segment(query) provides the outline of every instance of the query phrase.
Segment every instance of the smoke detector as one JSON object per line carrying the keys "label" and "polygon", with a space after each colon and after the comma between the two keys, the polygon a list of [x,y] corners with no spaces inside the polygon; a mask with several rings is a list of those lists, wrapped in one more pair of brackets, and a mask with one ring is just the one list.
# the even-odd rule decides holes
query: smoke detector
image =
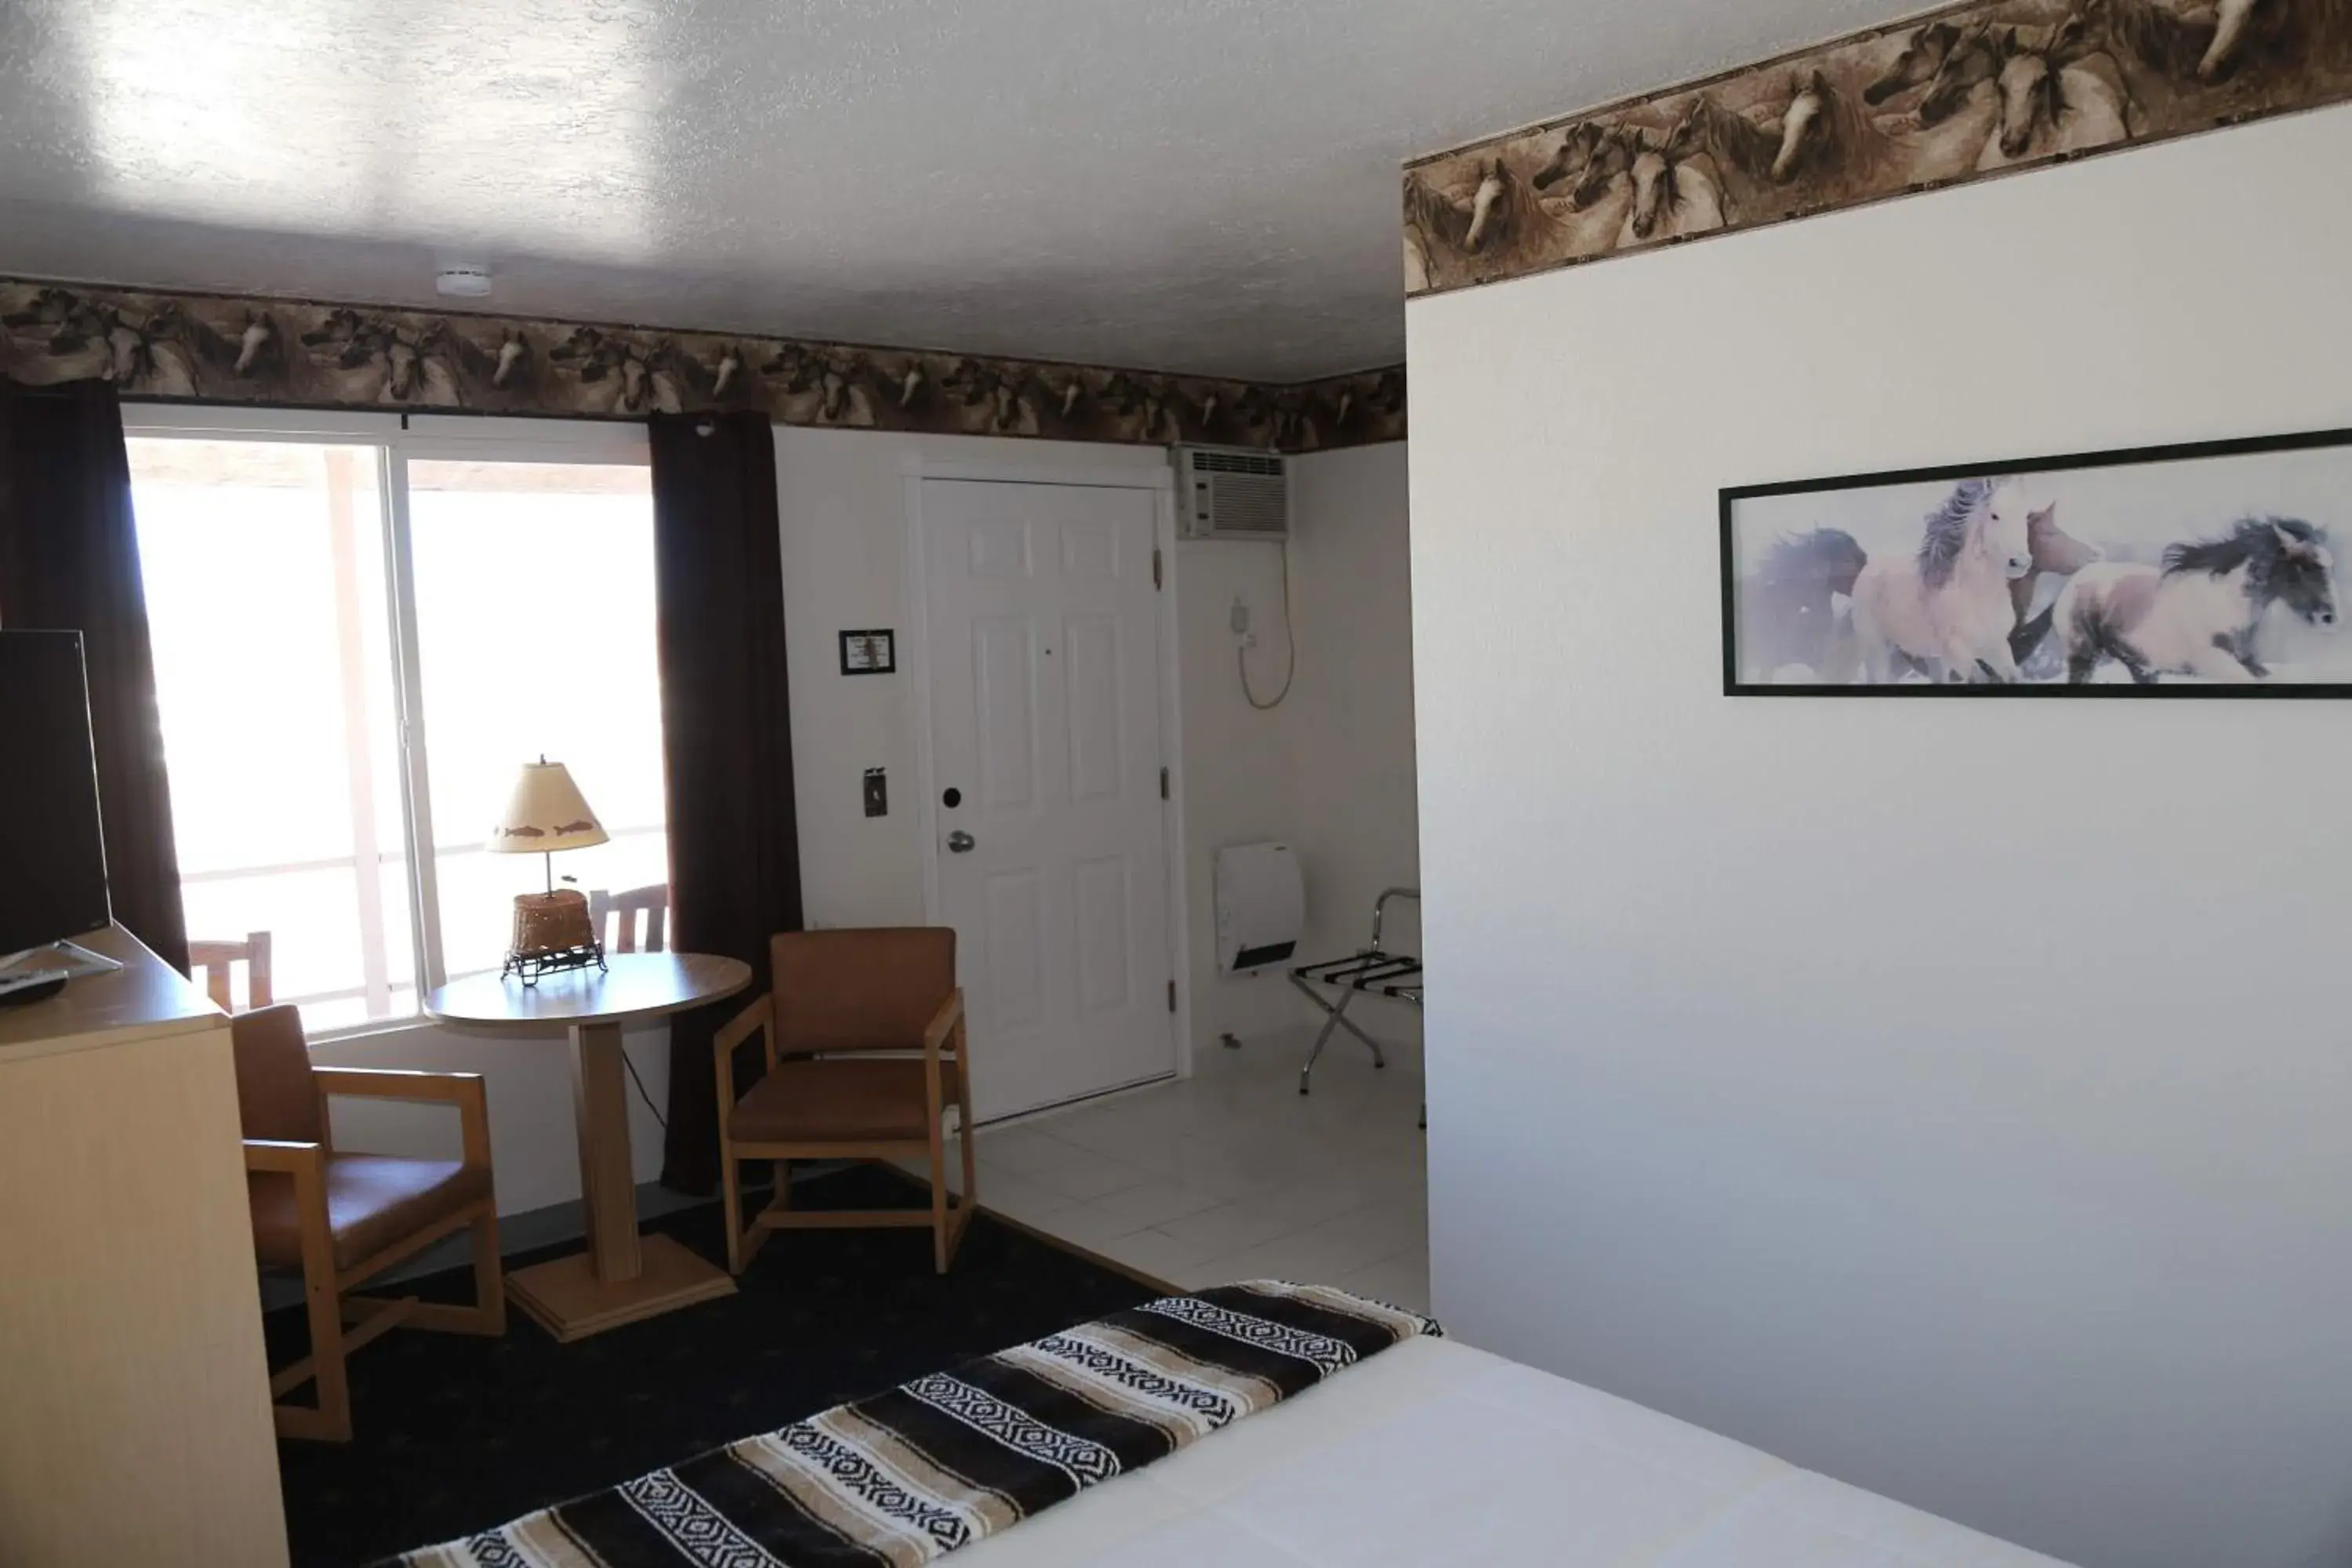
{"label": "smoke detector", "polygon": [[492,280],[488,264],[466,263],[452,263],[443,265],[435,277],[436,291],[444,296],[470,299],[486,298],[492,292]]}

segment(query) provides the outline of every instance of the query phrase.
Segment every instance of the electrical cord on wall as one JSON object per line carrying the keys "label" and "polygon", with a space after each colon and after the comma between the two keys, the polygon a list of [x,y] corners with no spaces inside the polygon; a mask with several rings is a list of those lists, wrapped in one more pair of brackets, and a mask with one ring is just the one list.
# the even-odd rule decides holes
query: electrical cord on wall
{"label": "electrical cord on wall", "polygon": [[635,1084],[639,1095],[658,1124],[667,1131],[667,1121],[660,1109],[656,1106],[638,1072],[637,1068],[625,1048],[622,1053],[622,1058],[630,1078]]}
{"label": "electrical cord on wall", "polygon": [[1253,709],[1266,712],[1279,706],[1287,697],[1295,681],[1297,663],[1297,654],[1287,553],[1287,540],[1280,541],[1282,595],[1286,652],[1286,670],[1281,688],[1270,700],[1260,701],[1252,687],[1246,658],[1247,648],[1244,644],[1236,647],[1237,665],[1245,698]]}

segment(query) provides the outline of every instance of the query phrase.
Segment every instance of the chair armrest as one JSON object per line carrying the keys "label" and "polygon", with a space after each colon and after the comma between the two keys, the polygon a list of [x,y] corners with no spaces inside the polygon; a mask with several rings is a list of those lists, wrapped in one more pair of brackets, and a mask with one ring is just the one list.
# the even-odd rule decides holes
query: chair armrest
{"label": "chair armrest", "polygon": [[412,1070],[314,1067],[311,1070],[320,1090],[328,1095],[403,1100],[461,1103],[483,1099],[483,1080],[480,1074]]}
{"label": "chair armrest", "polygon": [[936,1054],[944,1047],[950,1036],[957,1033],[964,1016],[964,1002],[962,991],[959,986],[951,992],[925,1029],[924,1048],[927,1054]]}
{"label": "chair armrest", "polygon": [[313,1067],[313,1079],[321,1097],[341,1097],[452,1104],[459,1110],[465,1164],[485,1167],[491,1163],[484,1078],[477,1073]]}
{"label": "chair armrest", "polygon": [[925,1029],[922,1056],[929,1125],[937,1135],[944,1100],[941,1061],[943,1050],[951,1039],[956,1045],[952,1054],[961,1058],[963,1055],[963,995],[960,987],[951,992]]}
{"label": "chair armrest", "polygon": [[331,1289],[335,1279],[329,1212],[323,1179],[327,1145],[318,1142],[248,1139],[242,1142],[247,1173],[282,1173],[290,1176],[307,1289]]}
{"label": "chair armrest", "polygon": [[298,1191],[303,1178],[318,1179],[321,1173],[324,1151],[320,1143],[303,1142],[253,1140],[243,1140],[244,1161],[248,1173],[285,1173],[298,1178]]}
{"label": "chair armrest", "polygon": [[773,1009],[772,994],[763,994],[717,1031],[714,1039],[715,1047],[723,1051],[732,1051],[755,1032],[772,1030]]}
{"label": "chair armrest", "polygon": [[722,1142],[726,1136],[730,1113],[737,1099],[734,1088],[733,1059],[734,1051],[756,1032],[761,1035],[771,1066],[774,1060],[772,993],[763,994],[718,1030],[714,1037],[713,1059],[718,1089],[719,1124]]}

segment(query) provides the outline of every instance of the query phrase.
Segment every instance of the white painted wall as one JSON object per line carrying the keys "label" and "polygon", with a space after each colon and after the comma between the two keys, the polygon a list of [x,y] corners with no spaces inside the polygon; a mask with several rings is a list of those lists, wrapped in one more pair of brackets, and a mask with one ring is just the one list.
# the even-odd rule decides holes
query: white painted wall
{"label": "white painted wall", "polygon": [[[1195,1049],[1212,1047],[1222,1030],[1250,1038],[1293,1030],[1318,1017],[1277,969],[1235,977],[1216,973],[1213,869],[1217,848],[1265,839],[1289,843],[1300,857],[1308,891],[1304,957],[1341,956],[1365,944],[1372,900],[1383,886],[1412,883],[1418,874],[1406,446],[1399,442],[1293,459],[1291,593],[1300,654],[1291,695],[1269,712],[1252,710],[1240,685],[1230,617],[1236,596],[1248,605],[1257,646],[1249,655],[1253,688],[1262,701],[1280,691],[1284,663],[1282,561],[1275,544],[1207,540],[1178,546],[1186,773]],[[1411,1047],[1419,1038],[1419,1016],[1403,1005],[1364,1005],[1362,1022],[1382,1037]],[[1390,944],[1408,951],[1418,931],[1416,912],[1400,905]]]}
{"label": "white painted wall", "polygon": [[2336,198],[2352,147],[2352,109],[2334,109],[2056,170],[1414,303],[1409,310],[1424,877],[1432,900],[1431,1186],[1436,1309],[1461,1336],[1751,1441],[1835,1475],[2090,1565],[2284,1567],[2352,1561],[2352,1047],[2344,985],[2346,856],[2333,800],[2352,764],[2352,727],[2335,703],[2134,704],[1733,700],[1720,695],[1716,489],[1739,482],[2352,424],[2352,205]]}
{"label": "white painted wall", "polygon": [[[1294,839],[1303,849],[1309,890],[1307,947],[1311,955],[1339,955],[1365,944],[1373,900],[1385,887],[1416,885],[1420,868],[1413,692],[1413,647],[1406,444],[1397,443],[1303,457],[1294,466],[1297,529],[1293,542],[1294,593],[1304,647],[1292,708],[1291,751],[1299,784],[1300,817]],[[1383,940],[1391,951],[1419,952],[1420,914],[1415,904],[1392,905]],[[1418,1039],[1420,1016],[1410,1008],[1373,1008],[1383,1038]]]}
{"label": "white painted wall", "polygon": [[1177,545],[1176,565],[1185,759],[1186,878],[1192,994],[1192,1025],[1195,1053],[1215,1048],[1219,1035],[1229,1031],[1245,1040],[1297,1024],[1306,1006],[1277,969],[1231,976],[1217,972],[1213,865],[1219,848],[1265,841],[1287,842],[1305,853],[1298,834],[1304,817],[1291,739],[1299,710],[1288,702],[1269,712],[1253,711],[1242,692],[1230,617],[1237,595],[1251,605],[1260,647],[1250,655],[1255,689],[1265,698],[1280,689],[1281,597],[1277,546],[1255,541],[1192,541]]}

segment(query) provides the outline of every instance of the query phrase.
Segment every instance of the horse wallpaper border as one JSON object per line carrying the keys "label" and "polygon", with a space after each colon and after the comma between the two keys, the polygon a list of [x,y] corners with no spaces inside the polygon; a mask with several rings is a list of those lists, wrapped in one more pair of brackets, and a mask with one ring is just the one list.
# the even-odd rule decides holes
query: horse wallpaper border
{"label": "horse wallpaper border", "polygon": [[1408,299],[1507,279],[1687,240],[1779,223],[2352,99],[2352,0],[1964,0],[1895,24],[1409,162],[1403,172],[1403,248]]}
{"label": "horse wallpaper border", "polygon": [[1405,438],[1405,375],[1402,365],[1288,385],[1007,358],[881,348],[794,339],[307,300],[0,279],[0,376],[36,385],[87,378],[113,379],[125,395],[146,400],[320,408],[363,408],[627,419],[656,412],[765,408],[777,423],[793,426],[1134,444],[1223,443],[1309,453]]}
{"label": "horse wallpaper border", "polygon": [[2352,515],[2352,428],[1735,487],[1720,491],[1724,688],[1726,696],[2352,698],[2352,637],[2343,637],[2333,542]]}

